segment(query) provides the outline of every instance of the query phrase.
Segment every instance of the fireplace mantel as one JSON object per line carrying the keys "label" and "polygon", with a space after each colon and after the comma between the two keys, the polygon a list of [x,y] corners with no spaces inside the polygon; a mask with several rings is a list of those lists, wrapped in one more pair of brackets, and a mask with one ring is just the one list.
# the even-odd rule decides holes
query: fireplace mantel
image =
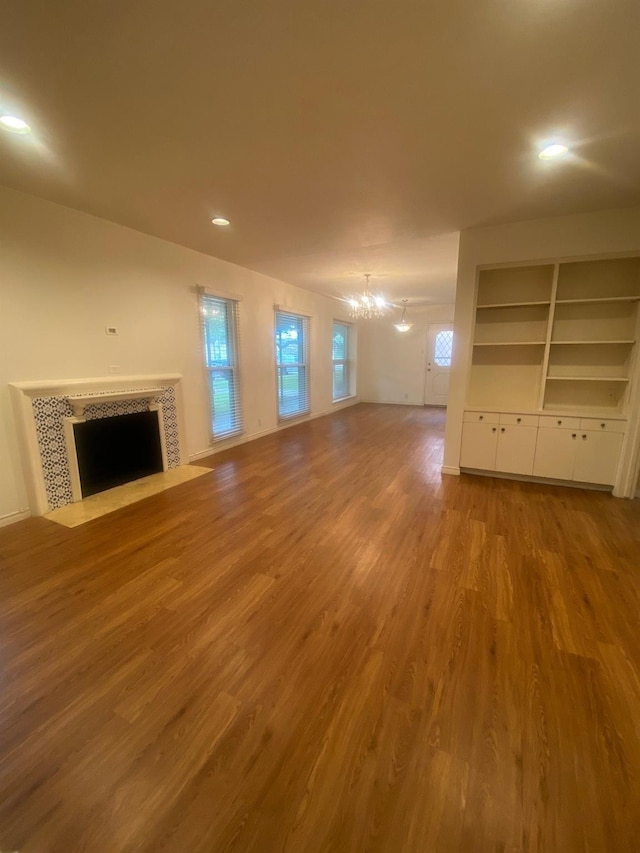
{"label": "fireplace mantel", "polygon": [[184,439],[186,432],[184,428],[180,381],[182,376],[176,372],[165,374],[116,376],[75,379],[16,382],[9,385],[15,416],[19,443],[32,515],[41,516],[53,508],[49,501],[34,409],[45,398],[63,398],[67,409],[71,407],[74,417],[83,418],[86,407],[104,404],[110,405],[133,400],[147,400],[153,405],[164,392],[172,390],[175,395],[173,441],[176,448],[171,466],[186,464],[187,457]]}
{"label": "fireplace mantel", "polygon": [[152,386],[157,387],[177,384],[181,379],[181,374],[175,373],[165,374],[116,376],[76,379],[30,381],[10,383],[10,388],[19,390],[23,394],[31,398],[45,396],[79,396],[83,394],[91,394],[100,395],[116,391],[139,390],[148,389]]}

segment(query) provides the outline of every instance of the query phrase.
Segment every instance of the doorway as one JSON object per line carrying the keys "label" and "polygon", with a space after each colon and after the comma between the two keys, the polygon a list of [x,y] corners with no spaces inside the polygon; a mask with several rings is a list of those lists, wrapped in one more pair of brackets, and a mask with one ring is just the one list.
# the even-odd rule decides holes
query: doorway
{"label": "doorway", "polygon": [[452,324],[429,324],[427,338],[427,360],[425,378],[424,405],[446,406],[448,398],[449,380],[452,353],[453,337]]}

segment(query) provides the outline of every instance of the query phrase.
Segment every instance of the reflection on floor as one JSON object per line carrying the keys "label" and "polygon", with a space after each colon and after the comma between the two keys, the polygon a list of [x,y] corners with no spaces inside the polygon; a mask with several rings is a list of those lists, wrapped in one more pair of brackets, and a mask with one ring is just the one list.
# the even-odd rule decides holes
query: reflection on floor
{"label": "reflection on floor", "polygon": [[78,526],[155,494],[211,472],[211,469],[195,466],[182,466],[165,472],[157,473],[91,496],[82,501],[58,508],[45,515],[45,518],[70,528]]}

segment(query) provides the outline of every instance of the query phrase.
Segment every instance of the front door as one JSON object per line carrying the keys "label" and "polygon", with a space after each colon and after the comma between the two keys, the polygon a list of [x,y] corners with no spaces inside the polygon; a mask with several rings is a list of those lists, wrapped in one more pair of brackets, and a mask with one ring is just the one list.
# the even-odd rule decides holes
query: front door
{"label": "front door", "polygon": [[433,405],[446,406],[448,397],[449,377],[452,353],[453,331],[450,324],[430,324],[428,330],[426,375],[424,399],[424,405]]}

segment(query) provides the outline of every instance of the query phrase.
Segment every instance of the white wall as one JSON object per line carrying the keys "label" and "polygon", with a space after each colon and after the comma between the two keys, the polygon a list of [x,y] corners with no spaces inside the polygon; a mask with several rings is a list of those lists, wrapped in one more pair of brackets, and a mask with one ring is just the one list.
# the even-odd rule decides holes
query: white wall
{"label": "white wall", "polygon": [[[242,389],[247,436],[254,436],[277,427],[273,332],[273,305],[281,304],[312,316],[310,339],[312,415],[332,410],[331,359],[332,318],[347,318],[341,303],[240,267],[118,225],[11,190],[0,188],[0,522],[26,509],[27,503],[7,383],[30,380],[105,377],[111,365],[119,365],[121,375],[181,372],[187,427],[186,445],[191,456],[204,452],[209,446],[209,407],[202,356],[196,285],[241,295],[240,332]],[[104,330],[108,324],[118,327],[118,337],[108,337]]]}
{"label": "white wall", "polygon": [[444,468],[452,470],[458,469],[463,415],[467,388],[473,330],[476,269],[478,265],[534,261],[549,259],[561,259],[640,251],[640,208],[630,208],[585,214],[550,218],[468,230],[461,232],[455,309],[454,346],[445,443]]}
{"label": "white wall", "polygon": [[358,391],[360,400],[371,402],[413,404],[423,405],[426,373],[426,348],[429,323],[453,323],[454,304],[408,308],[407,316],[413,326],[407,333],[399,333],[392,325],[400,319],[400,311],[383,319],[360,323],[359,332],[359,354]]}

